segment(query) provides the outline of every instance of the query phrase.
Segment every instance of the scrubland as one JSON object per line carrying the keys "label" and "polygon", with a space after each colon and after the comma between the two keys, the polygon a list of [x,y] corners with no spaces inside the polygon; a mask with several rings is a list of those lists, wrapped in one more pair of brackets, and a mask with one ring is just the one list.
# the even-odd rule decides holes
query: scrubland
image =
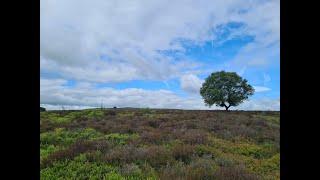
{"label": "scrubland", "polygon": [[131,180],[140,179],[183,180],[203,180],[208,179],[227,180],[280,179],[280,112],[244,111],[215,111],[155,109],[128,109],[96,109],[73,111],[52,111],[40,112],[40,174],[42,180],[63,179],[103,179],[118,180],[127,179]]}

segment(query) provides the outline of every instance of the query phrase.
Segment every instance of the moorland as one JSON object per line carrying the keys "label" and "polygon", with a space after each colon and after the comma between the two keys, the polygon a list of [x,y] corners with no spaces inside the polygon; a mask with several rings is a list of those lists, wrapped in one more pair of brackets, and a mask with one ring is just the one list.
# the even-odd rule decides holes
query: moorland
{"label": "moorland", "polygon": [[146,108],[142,109],[126,108],[109,109],[99,108],[98,109],[51,111],[40,112],[40,171],[41,179],[113,179],[117,180],[130,179],[192,180],[203,179],[280,179],[280,112],[272,111],[233,111],[195,110],[153,109]]}

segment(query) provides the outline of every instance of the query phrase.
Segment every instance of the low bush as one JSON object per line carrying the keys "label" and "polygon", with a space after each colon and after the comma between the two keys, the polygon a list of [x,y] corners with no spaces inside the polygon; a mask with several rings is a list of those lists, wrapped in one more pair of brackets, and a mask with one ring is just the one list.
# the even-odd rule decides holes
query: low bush
{"label": "low bush", "polygon": [[278,153],[276,154],[270,158],[265,160],[261,161],[259,166],[255,166],[254,169],[257,172],[264,175],[271,174],[277,174],[280,172],[278,171],[280,168],[280,154]]}
{"label": "low bush", "polygon": [[140,141],[143,143],[150,143],[159,144],[164,141],[168,139],[168,134],[164,133],[160,130],[156,129],[148,131],[146,131],[142,132],[140,136]]}
{"label": "low bush", "polygon": [[193,161],[188,165],[185,164],[181,162],[179,162],[171,166],[169,165],[162,168],[158,177],[162,180],[177,180],[175,179],[182,180],[192,180],[211,179],[215,179],[215,178],[214,174],[215,170],[214,162],[210,160],[198,158]]}
{"label": "low bush", "polygon": [[128,180],[149,179],[190,180],[199,179],[280,179],[280,151],[279,114],[271,112],[261,112],[231,111],[227,113],[223,111],[199,111],[173,110],[129,109],[93,109],[77,111],[48,111],[40,113],[40,155],[41,179],[124,179]]}
{"label": "low bush", "polygon": [[203,131],[204,130],[194,129],[189,129],[191,130],[176,131],[175,134],[176,138],[181,140],[186,143],[193,144],[191,145],[198,144],[207,144],[208,142],[208,136],[207,132]]}
{"label": "low bush", "polygon": [[223,166],[219,168],[218,169],[214,174],[215,179],[220,180],[257,180],[261,179],[260,177],[254,174],[248,172],[243,168],[245,167],[239,166]]}
{"label": "low bush", "polygon": [[41,168],[45,168],[53,164],[54,162],[64,160],[71,160],[75,157],[83,153],[90,151],[97,151],[99,150],[104,151],[109,148],[110,145],[105,141],[101,140],[99,141],[78,141],[73,144],[69,147],[68,148],[53,152],[41,161]]}
{"label": "low bush", "polygon": [[223,167],[229,167],[234,165],[235,163],[231,160],[227,158],[221,157],[216,157],[214,160],[218,166]]}
{"label": "low bush", "polygon": [[123,176],[130,177],[142,177],[143,175],[142,176],[142,171],[139,167],[139,166],[133,163],[129,163],[131,164],[125,164],[120,168],[120,172]]}
{"label": "low bush", "polygon": [[[85,155],[80,155],[80,156],[76,158],[73,160],[69,160],[59,161],[52,164],[52,166],[47,168],[41,169],[40,174],[40,179],[44,180],[63,179],[102,179],[111,177],[115,177],[115,174],[119,174],[117,172],[117,168],[111,166],[106,164],[100,163],[87,163]],[[117,177],[121,177],[120,175]]]}
{"label": "low bush", "polygon": [[173,165],[168,165],[162,168],[161,169],[159,173],[159,179],[162,180],[186,180],[187,174],[186,176],[187,171],[186,171],[187,169],[184,163],[180,162],[177,163]]}
{"label": "low bush", "polygon": [[40,147],[40,160],[42,160],[42,159],[47,157],[49,155],[54,152],[63,149],[59,146],[57,146],[50,144],[51,145],[47,145]]}
{"label": "low bush", "polygon": [[122,145],[126,144],[129,140],[133,141],[139,137],[139,135],[135,134],[124,134],[116,133],[112,133],[107,135],[106,134],[106,139],[116,144]]}
{"label": "low bush", "polygon": [[116,114],[117,114],[115,110],[106,110],[108,111],[104,111],[104,115],[107,116],[116,116]]}
{"label": "low bush", "polygon": [[40,145],[47,145],[45,144],[51,145],[49,144],[56,145],[67,146],[73,143],[78,140],[85,140],[96,139],[104,136],[103,135],[103,134],[91,128],[81,129],[80,129],[73,131],[66,130],[65,128],[58,128],[53,131],[51,131],[43,133],[40,134]]}
{"label": "low bush", "polygon": [[191,158],[195,153],[195,147],[191,145],[180,144],[176,144],[172,147],[172,151],[173,157],[177,160],[182,161],[186,163],[190,162]]}
{"label": "low bush", "polygon": [[197,158],[191,162],[190,165],[187,166],[187,178],[190,179],[215,179],[214,173],[216,168],[216,166],[213,160],[209,159],[199,158]]}
{"label": "low bush", "polygon": [[145,149],[145,158],[148,163],[153,167],[156,168],[156,169],[171,163],[174,162],[174,159],[170,151],[166,148],[162,146],[151,145]]}
{"label": "low bush", "polygon": [[125,145],[123,146],[118,146],[114,148],[107,153],[103,156],[103,160],[106,162],[118,165],[131,163],[135,162],[139,160],[144,160],[145,158],[145,154],[146,154],[144,150],[140,148],[137,148],[131,145]]}

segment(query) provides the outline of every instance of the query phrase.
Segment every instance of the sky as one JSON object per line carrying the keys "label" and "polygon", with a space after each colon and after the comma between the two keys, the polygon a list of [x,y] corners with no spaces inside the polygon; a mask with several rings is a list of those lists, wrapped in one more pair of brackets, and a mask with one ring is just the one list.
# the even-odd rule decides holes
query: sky
{"label": "sky", "polygon": [[224,70],[230,72],[235,72],[247,80],[255,89],[255,94],[239,106],[229,108],[235,110],[280,110],[280,0],[153,0],[89,0],[40,0],[40,105],[49,109],[82,109],[96,107],[115,107],[162,108],[191,109],[221,109],[214,106],[210,108],[205,105],[199,91],[204,79],[214,72]]}

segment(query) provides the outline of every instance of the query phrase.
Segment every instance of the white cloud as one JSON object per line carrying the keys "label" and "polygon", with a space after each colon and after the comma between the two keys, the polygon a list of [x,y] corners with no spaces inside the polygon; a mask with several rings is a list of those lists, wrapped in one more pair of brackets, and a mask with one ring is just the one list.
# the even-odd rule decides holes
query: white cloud
{"label": "white cloud", "polygon": [[85,106],[79,105],[81,106],[73,105],[60,105],[44,104],[40,104],[40,107],[45,107],[47,111],[48,110],[78,110],[87,109],[98,108],[96,107],[89,106]]}
{"label": "white cloud", "polygon": [[[220,43],[237,36],[250,35],[254,37],[254,41],[240,50],[229,67],[239,66],[241,73],[245,73],[249,66],[265,66],[279,59],[275,58],[279,51],[280,21],[279,0],[223,0],[177,0],[173,1],[165,0],[133,0],[129,1],[117,0],[67,0],[41,0],[40,15],[40,69],[43,74],[56,76],[62,79],[41,79],[41,103],[53,108],[63,105],[73,108],[100,106],[101,100],[108,106],[124,106],[170,108],[199,109],[206,109],[198,93],[202,82],[196,75],[212,69],[204,69],[205,65],[183,56],[185,49],[182,42],[186,42],[201,46],[204,42],[217,40],[217,27],[232,22],[242,22],[245,26],[230,33],[230,36],[220,41]],[[188,98],[183,98],[170,91],[161,90],[127,89],[120,90],[109,88],[95,89],[95,83],[114,82],[121,82],[133,80],[159,80],[164,81],[180,77],[182,89],[194,95]],[[175,59],[160,52],[164,50],[172,50],[179,51],[183,58]],[[246,108],[264,108],[259,101],[244,102]],[[74,87],[68,88],[66,79],[77,80],[78,84]],[[255,90],[260,92],[270,90],[265,87],[259,87]],[[267,102],[266,108],[272,108],[277,107],[271,103]]]}
{"label": "white cloud", "polygon": [[[147,1],[139,0],[126,1],[116,0],[93,0],[89,1],[81,0],[41,0],[40,39],[41,70],[58,73],[65,78],[96,82],[118,82],[139,79],[148,79],[165,80],[180,76],[195,67],[184,60],[176,61],[158,52],[160,50],[174,50],[185,51],[179,39],[186,40],[199,45],[206,41],[210,41],[216,38],[215,27],[234,21],[243,23],[247,26],[241,32],[231,33],[233,36],[245,33],[255,36],[255,42],[241,51],[237,59],[247,60],[248,54],[256,51],[258,58],[262,58],[266,54],[263,49],[268,45],[278,40],[279,24],[279,0],[263,1],[249,0],[227,0],[223,1],[215,0],[210,1],[202,0],[179,0],[175,1],[163,0],[151,0]],[[102,61],[101,56],[105,57]]]}
{"label": "white cloud", "polygon": [[163,90],[157,90],[153,91],[141,89],[134,88],[130,88],[121,90],[110,88],[96,88],[92,85],[85,85],[85,89],[81,84],[71,88],[71,87],[64,86],[65,81],[57,80],[41,79],[41,83],[40,98],[41,104],[59,105],[57,106],[60,107],[63,105],[76,106],[82,106],[99,107],[103,101],[105,107],[111,107],[115,106],[122,107],[144,107],[167,108],[190,108],[201,105],[199,102],[198,98],[192,98],[184,99],[178,96],[171,91]]}
{"label": "white cloud", "polygon": [[[111,88],[94,88],[94,85],[86,84],[75,85],[74,87],[65,86],[66,81],[59,79],[41,79],[40,98],[40,104],[51,109],[61,109],[62,105],[66,109],[78,109],[96,107],[100,107],[102,101],[105,108],[106,107],[111,107],[115,106],[120,107],[139,107],[162,108],[192,109],[222,109],[214,106],[211,108],[205,106],[200,96],[181,97],[171,91],[165,90],[148,90],[133,88],[123,89],[119,90]],[[269,110],[276,110],[279,108],[278,101],[272,100],[252,100],[244,103],[240,106],[231,109]]]}
{"label": "white cloud", "polygon": [[186,74],[188,75],[183,75],[180,80],[181,86],[181,88],[187,92],[192,93],[199,94],[199,91],[201,87],[203,82],[205,81],[200,79],[195,75],[191,74]]}
{"label": "white cloud", "polygon": [[254,91],[258,93],[259,92],[261,92],[270,91],[271,89],[267,87],[261,86],[254,86],[252,87],[256,90]]}
{"label": "white cloud", "polygon": [[[190,74],[186,74],[181,77],[180,82],[181,89],[189,93],[195,94],[199,94],[200,89],[204,81],[205,80],[199,79],[196,75]],[[267,87],[263,86],[253,86],[253,87],[257,93],[262,92],[270,91],[271,89]]]}
{"label": "white cloud", "polygon": [[247,34],[254,36],[254,41],[248,44],[239,51],[237,55],[234,59],[234,65],[247,66],[265,66],[269,65],[273,63],[279,63],[279,58],[280,49],[279,45],[280,39],[280,0],[273,0],[269,1],[263,1],[263,3],[260,1],[255,1],[253,6],[249,8],[247,12],[242,14],[235,17],[235,20],[247,22]]}
{"label": "white cloud", "polygon": [[237,109],[242,110],[240,109],[247,110],[275,110],[280,111],[280,100],[278,99],[270,99],[264,98],[266,99],[250,100],[245,102],[237,107],[230,108],[233,109]]}

